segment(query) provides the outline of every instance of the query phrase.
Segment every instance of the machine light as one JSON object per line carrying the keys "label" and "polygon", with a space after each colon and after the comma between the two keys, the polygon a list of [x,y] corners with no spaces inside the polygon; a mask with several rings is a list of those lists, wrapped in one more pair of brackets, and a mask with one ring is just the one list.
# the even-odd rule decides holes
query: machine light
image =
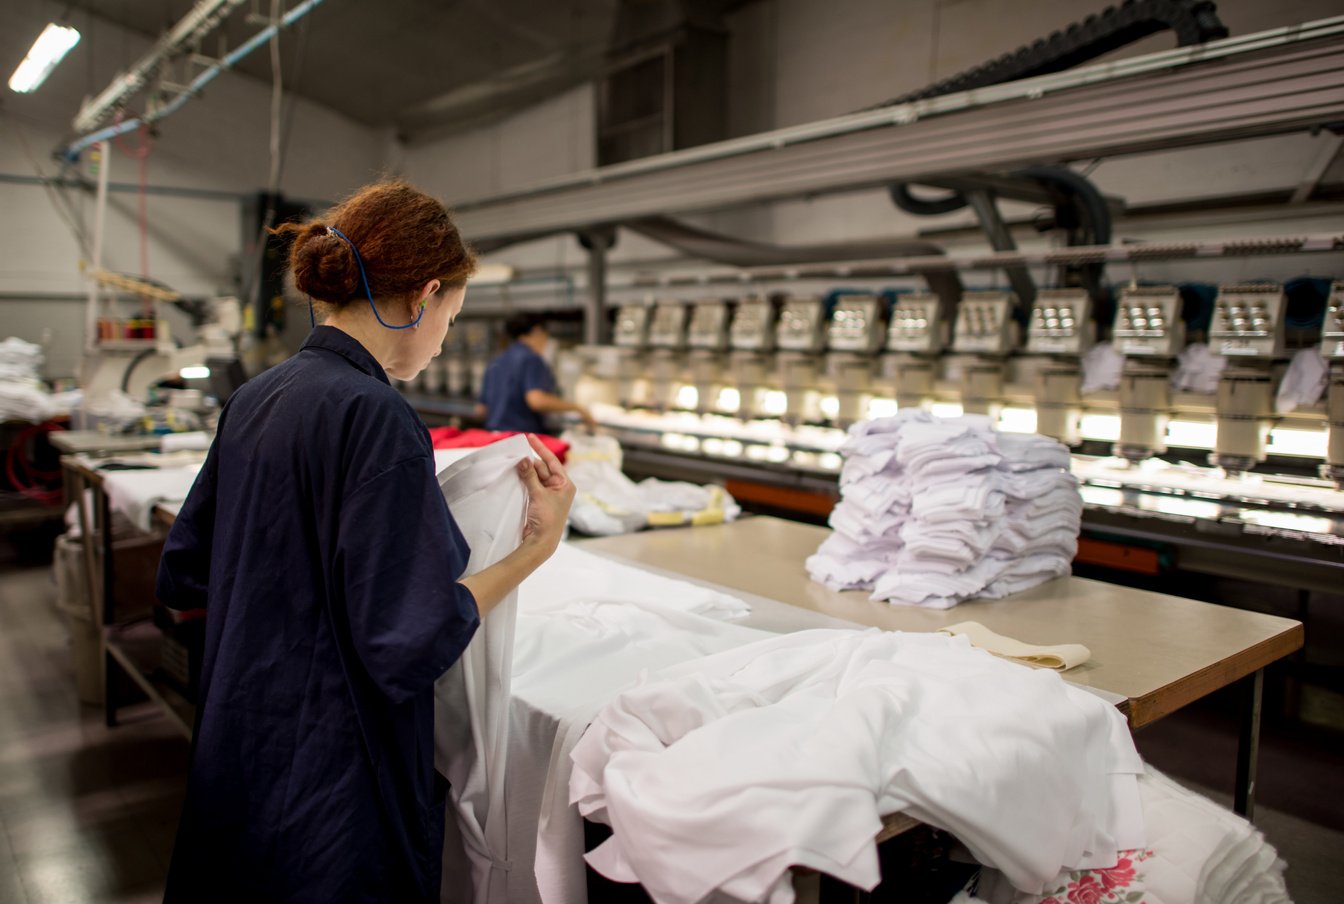
{"label": "machine light", "polygon": [[895,399],[875,397],[869,400],[867,407],[867,415],[869,419],[875,419],[895,416],[898,410],[898,404]]}
{"label": "machine light", "polygon": [[1168,445],[1181,448],[1212,450],[1217,438],[1217,426],[1211,422],[1173,420],[1168,423],[1166,439]]}
{"label": "machine light", "polygon": [[1120,437],[1120,417],[1116,415],[1092,414],[1085,414],[1080,418],[1079,431],[1083,439],[1116,442]]}
{"label": "machine light", "polygon": [[41,85],[64,57],[80,41],[80,32],[74,28],[50,23],[40,34],[8,82],[10,89],[19,93],[31,93]]}
{"label": "machine light", "polygon": [[699,400],[699,393],[697,387],[690,385],[683,385],[677,390],[676,397],[676,407],[685,410],[693,410],[698,406]]}
{"label": "machine light", "polygon": [[834,420],[839,416],[840,410],[840,405],[838,397],[834,396],[822,396],[819,401],[819,408],[823,416],[830,420]]}
{"label": "machine light", "polygon": [[777,390],[772,390],[765,393],[762,403],[762,413],[768,416],[779,417],[785,414],[788,408],[788,400],[785,392]]}
{"label": "machine light", "polygon": [[1037,429],[1037,413],[1034,409],[1006,407],[1002,409],[996,426],[999,431],[1010,433],[1033,434]]}
{"label": "machine light", "polygon": [[719,392],[717,400],[717,409],[722,412],[729,413],[735,413],[740,410],[741,402],[741,396],[739,390],[735,388],[724,388]]}
{"label": "machine light", "polygon": [[1277,428],[1270,431],[1267,452],[1276,455],[1296,456],[1316,458],[1325,458],[1327,454],[1328,434],[1324,429],[1316,431],[1285,428]]}
{"label": "machine light", "polygon": [[183,380],[192,379],[205,379],[210,377],[211,371],[209,367],[205,366],[187,366],[179,369],[179,375]]}
{"label": "machine light", "polygon": [[930,407],[930,413],[937,417],[944,418],[954,418],[961,417],[964,411],[963,406],[958,403],[933,403]]}

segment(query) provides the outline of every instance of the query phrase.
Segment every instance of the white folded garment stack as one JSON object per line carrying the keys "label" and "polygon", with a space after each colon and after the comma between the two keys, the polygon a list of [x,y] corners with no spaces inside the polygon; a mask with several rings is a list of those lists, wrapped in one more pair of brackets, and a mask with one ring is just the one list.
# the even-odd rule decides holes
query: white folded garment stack
{"label": "white folded garment stack", "polygon": [[876,600],[946,609],[970,598],[1000,598],[1067,573],[1076,551],[1082,504],[1066,447],[1047,436],[995,433],[988,418],[977,416],[943,419],[917,409],[855,425],[842,448],[841,499],[829,518],[834,532],[806,562],[811,578],[836,589],[869,589]]}
{"label": "white folded garment stack", "polygon": [[662,670],[654,679],[618,695],[603,709],[573,750],[569,797],[589,819],[610,824],[614,835],[586,857],[595,870],[616,881],[641,882],[655,901],[691,904],[715,893],[740,901],[793,901],[790,867],[811,867],[868,890],[881,880],[875,841],[883,816],[900,812],[953,833],[979,862],[995,867],[1022,891],[1037,892],[1062,869],[1112,867],[1122,851],[1145,846],[1137,778],[1144,768],[1119,710],[1049,672],[1010,663],[972,647],[965,638],[936,634],[820,629],[771,638]]}

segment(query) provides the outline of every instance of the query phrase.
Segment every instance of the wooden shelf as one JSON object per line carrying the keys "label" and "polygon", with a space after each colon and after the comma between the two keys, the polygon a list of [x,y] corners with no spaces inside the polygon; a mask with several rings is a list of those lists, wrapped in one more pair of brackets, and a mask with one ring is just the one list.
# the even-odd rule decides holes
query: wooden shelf
{"label": "wooden shelf", "polygon": [[106,654],[117,663],[123,672],[163,711],[186,738],[191,739],[195,718],[195,706],[170,682],[162,676],[159,665],[162,634],[149,618],[109,627],[106,632]]}

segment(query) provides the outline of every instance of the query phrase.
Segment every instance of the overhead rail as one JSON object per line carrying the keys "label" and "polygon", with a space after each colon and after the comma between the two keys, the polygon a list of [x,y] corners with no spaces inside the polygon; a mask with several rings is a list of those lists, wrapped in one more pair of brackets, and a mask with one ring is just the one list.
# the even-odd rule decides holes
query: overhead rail
{"label": "overhead rail", "polygon": [[1060,247],[1033,251],[997,252],[971,255],[923,256],[890,259],[715,269],[664,274],[656,277],[638,277],[624,287],[687,286],[821,278],[884,278],[894,276],[921,275],[930,270],[994,270],[1008,266],[1065,265],[1154,262],[1158,261],[1330,253],[1344,254],[1344,232],[1289,236],[1241,237],[1231,239]]}
{"label": "overhead rail", "polygon": [[217,28],[244,0],[201,0],[165,34],[161,37],[149,51],[118,76],[98,96],[86,100],[74,120],[73,127],[77,132],[86,132],[95,128],[112,112],[121,108],[127,100],[147,86],[164,64],[179,56],[196,48],[201,40]]}
{"label": "overhead rail", "polygon": [[[223,72],[227,71],[248,55],[274,38],[281,29],[289,27],[322,3],[324,0],[304,0],[282,16],[279,21],[266,26],[237,48],[199,73],[190,83],[177,89],[176,96],[166,104],[152,107],[140,116],[126,119],[114,125],[83,136],[59,152],[66,159],[73,159],[86,148],[166,118],[176,112]],[[118,84],[114,80],[113,89]]]}
{"label": "overhead rail", "polygon": [[744,203],[879,186],[931,177],[1001,170],[1035,164],[1144,151],[1289,132],[1344,121],[1344,15],[1320,21],[923,100],[591,170],[490,199],[455,204],[464,232],[478,240],[541,236],[652,215],[695,212]]}

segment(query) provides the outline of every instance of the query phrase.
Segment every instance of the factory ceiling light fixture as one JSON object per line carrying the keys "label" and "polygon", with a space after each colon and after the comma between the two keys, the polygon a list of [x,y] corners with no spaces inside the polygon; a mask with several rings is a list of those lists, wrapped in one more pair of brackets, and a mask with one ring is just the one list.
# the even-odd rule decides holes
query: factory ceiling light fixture
{"label": "factory ceiling light fixture", "polygon": [[80,33],[75,28],[52,23],[47,25],[10,78],[8,84],[11,90],[21,93],[30,93],[39,87],[64,57],[80,41]]}

